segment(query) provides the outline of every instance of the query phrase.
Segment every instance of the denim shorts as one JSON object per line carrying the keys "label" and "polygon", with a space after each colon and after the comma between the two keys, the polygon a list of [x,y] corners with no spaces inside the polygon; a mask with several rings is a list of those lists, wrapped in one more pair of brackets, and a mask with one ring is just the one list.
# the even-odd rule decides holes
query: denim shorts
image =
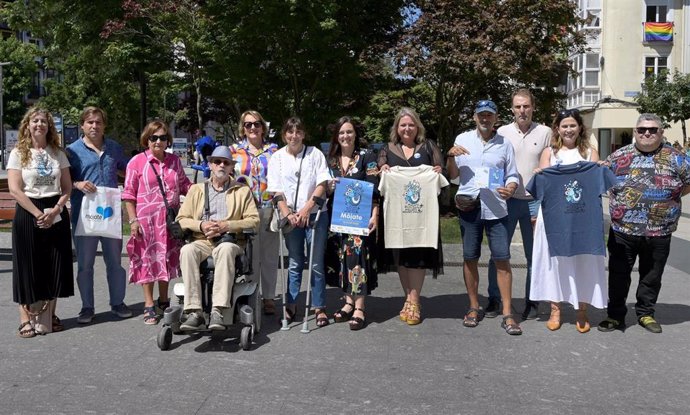
{"label": "denim shorts", "polygon": [[461,232],[463,243],[463,258],[466,260],[476,260],[480,258],[481,254],[481,248],[484,231],[488,239],[491,255],[491,259],[500,261],[510,259],[510,242],[508,235],[506,223],[508,219],[508,216],[498,219],[487,220],[481,219],[481,210],[479,208],[469,212],[460,212],[459,217]]}

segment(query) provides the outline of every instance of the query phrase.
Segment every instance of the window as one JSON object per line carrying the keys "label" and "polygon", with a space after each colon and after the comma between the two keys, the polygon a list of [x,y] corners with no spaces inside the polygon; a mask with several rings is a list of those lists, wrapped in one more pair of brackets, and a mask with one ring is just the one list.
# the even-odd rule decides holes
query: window
{"label": "window", "polygon": [[645,57],[645,79],[651,76],[659,74],[668,70],[668,57]]}
{"label": "window", "polygon": [[600,57],[599,53],[587,53],[578,55],[571,56],[571,65],[574,75],[569,75],[567,84],[568,102],[568,107],[575,107],[593,104],[599,100],[600,95],[599,84],[600,86],[599,76],[600,68],[599,61]]}
{"label": "window", "polygon": [[578,4],[579,8],[578,16],[585,20],[584,27],[591,28],[601,28],[601,0],[579,0]]}
{"label": "window", "polygon": [[653,5],[649,6],[646,6],[646,22],[657,22],[661,23],[663,22],[667,22],[667,18],[668,8],[666,5]]}

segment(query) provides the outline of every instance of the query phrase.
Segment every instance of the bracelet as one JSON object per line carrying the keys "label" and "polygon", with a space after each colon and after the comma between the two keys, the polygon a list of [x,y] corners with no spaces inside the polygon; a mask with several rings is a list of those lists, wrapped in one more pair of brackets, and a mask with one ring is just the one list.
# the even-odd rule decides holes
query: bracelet
{"label": "bracelet", "polygon": [[134,223],[134,222],[138,222],[138,219],[136,218],[132,219],[130,219],[129,222],[130,225]]}

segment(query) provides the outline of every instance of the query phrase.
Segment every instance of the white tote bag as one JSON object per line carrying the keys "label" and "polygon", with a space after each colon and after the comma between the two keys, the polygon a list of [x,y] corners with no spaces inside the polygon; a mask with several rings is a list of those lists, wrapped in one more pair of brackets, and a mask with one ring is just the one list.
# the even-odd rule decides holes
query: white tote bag
{"label": "white tote bag", "polygon": [[85,193],[82,201],[81,208],[75,232],[75,236],[99,236],[118,239],[122,239],[121,192],[119,188],[101,187],[97,187],[97,191],[93,193]]}

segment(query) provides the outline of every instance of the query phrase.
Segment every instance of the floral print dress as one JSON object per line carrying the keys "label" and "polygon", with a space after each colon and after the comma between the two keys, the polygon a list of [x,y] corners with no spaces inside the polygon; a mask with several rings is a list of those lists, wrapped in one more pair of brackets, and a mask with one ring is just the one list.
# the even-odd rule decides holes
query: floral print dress
{"label": "floral print dress", "polygon": [[[326,265],[327,284],[340,286],[347,295],[367,295],[377,287],[376,248],[376,232],[363,236],[329,232],[325,261]],[[369,150],[361,150],[355,154],[346,171],[341,168],[339,155],[328,160],[329,169],[333,177],[344,177],[352,179],[367,181],[374,184],[374,192],[373,203],[378,205],[378,170],[375,154]],[[332,212],[330,206],[327,212]]]}

